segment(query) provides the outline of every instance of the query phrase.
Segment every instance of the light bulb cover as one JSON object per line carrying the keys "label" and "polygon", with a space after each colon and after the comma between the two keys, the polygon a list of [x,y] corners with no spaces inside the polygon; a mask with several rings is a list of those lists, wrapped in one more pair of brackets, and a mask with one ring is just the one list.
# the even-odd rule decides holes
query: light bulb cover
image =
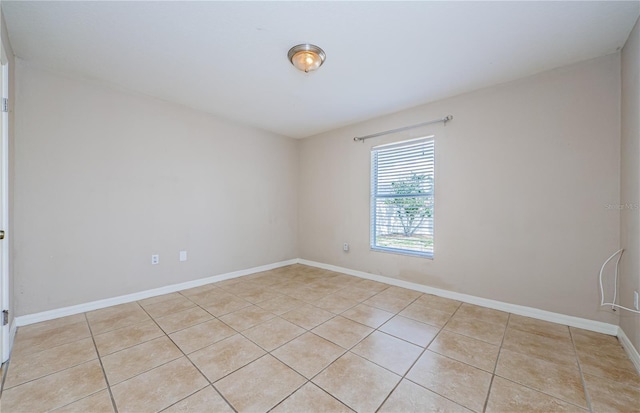
{"label": "light bulb cover", "polygon": [[310,44],[300,44],[291,48],[288,53],[288,59],[296,68],[306,73],[308,73],[316,70],[324,63],[326,56],[325,52],[320,47]]}

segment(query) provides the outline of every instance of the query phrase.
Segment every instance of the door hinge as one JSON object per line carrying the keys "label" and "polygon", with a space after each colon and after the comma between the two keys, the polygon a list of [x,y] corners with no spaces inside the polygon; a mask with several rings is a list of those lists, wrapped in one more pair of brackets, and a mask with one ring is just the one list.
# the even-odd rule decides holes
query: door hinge
{"label": "door hinge", "polygon": [[8,112],[8,98],[2,98],[2,112]]}
{"label": "door hinge", "polygon": [[3,326],[8,324],[9,320],[9,314],[8,310],[3,310],[2,313],[2,324]]}

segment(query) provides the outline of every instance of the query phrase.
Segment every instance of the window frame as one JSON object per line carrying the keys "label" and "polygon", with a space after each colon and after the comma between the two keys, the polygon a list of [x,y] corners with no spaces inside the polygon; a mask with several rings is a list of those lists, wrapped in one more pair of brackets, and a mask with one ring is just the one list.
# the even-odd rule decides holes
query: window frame
{"label": "window frame", "polygon": [[[378,145],[371,147],[370,164],[370,249],[371,251],[413,256],[430,259],[434,259],[435,235],[435,170],[436,166],[435,145],[435,134],[415,138],[407,139],[386,144]],[[431,216],[428,218],[427,225],[420,225],[431,229],[432,243],[430,251],[422,251],[377,245],[377,240],[378,236],[377,231],[378,218],[376,201],[382,198],[391,199],[401,197],[385,196],[378,196],[377,192],[379,177],[375,159],[376,153],[382,150],[393,150],[421,142],[419,141],[429,142],[432,147],[432,157],[430,160],[432,164],[431,176],[432,180],[431,185],[431,194],[422,196],[426,198],[431,198]]]}

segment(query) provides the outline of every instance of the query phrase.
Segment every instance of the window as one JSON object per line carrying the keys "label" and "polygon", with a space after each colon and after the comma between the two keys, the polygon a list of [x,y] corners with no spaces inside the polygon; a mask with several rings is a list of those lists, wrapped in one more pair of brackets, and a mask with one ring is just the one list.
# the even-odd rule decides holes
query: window
{"label": "window", "polygon": [[434,182],[434,140],[431,136],[372,148],[371,163],[372,168],[371,179],[371,248],[377,250],[418,255],[433,258]]}

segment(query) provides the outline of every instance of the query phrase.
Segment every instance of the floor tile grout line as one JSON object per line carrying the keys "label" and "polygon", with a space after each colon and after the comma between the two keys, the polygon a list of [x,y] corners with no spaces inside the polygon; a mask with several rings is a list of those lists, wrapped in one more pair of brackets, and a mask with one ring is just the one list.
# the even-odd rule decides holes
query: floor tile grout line
{"label": "floor tile grout line", "polygon": [[[250,304],[250,305],[230,311],[230,312],[218,315],[213,314],[212,312],[208,310],[202,305],[194,302],[195,305],[210,315],[215,319],[219,321],[225,325],[240,334],[240,332],[228,324],[224,322],[221,318],[227,315],[246,308],[252,305],[256,305],[242,299],[244,301]],[[190,326],[184,329],[178,330],[169,334],[173,334],[179,331],[182,331],[199,324],[203,324],[203,323],[212,321],[213,320],[209,320]],[[228,293],[235,296],[233,297],[240,298],[234,294]],[[158,325],[161,329],[163,328]],[[189,297],[184,297],[187,298]]]}
{"label": "floor tile grout line", "polygon": [[[33,353],[28,353],[25,355],[35,354],[44,351],[67,344],[80,340],[78,339],[75,339],[68,342],[65,342],[48,347],[41,350],[34,351]],[[42,332],[50,332],[47,330],[56,330],[62,328],[67,327],[71,325],[83,323],[85,321],[79,321],[67,324],[62,326],[56,327],[47,328]],[[26,326],[18,327],[17,328],[14,339],[14,343],[18,343],[18,337],[20,333],[22,328],[30,326]],[[54,321],[52,320],[48,320],[41,323],[45,323],[49,321]],[[81,337],[80,339],[87,338],[88,337]],[[13,350],[11,355],[13,357]],[[3,365],[7,363],[5,362]]]}
{"label": "floor tile grout line", "polygon": [[[587,372],[584,373],[596,377],[601,380],[604,380],[613,384],[620,385],[626,385],[627,383],[618,379],[614,379],[599,372],[595,371]],[[633,373],[634,376],[640,377],[640,374],[636,371],[633,365],[628,369],[621,369],[617,367],[614,367],[615,369],[627,372]],[[578,362],[581,367],[583,365],[580,361],[580,357],[577,346],[575,346],[576,351],[576,355],[578,358]],[[626,361],[630,361],[626,355],[622,358]],[[623,346],[620,346],[624,352],[625,351]]]}
{"label": "floor tile grout line", "polygon": [[[495,376],[531,390],[548,396],[553,398],[580,408],[580,409],[584,410],[584,407],[578,405],[573,402],[541,390],[530,386],[526,384],[518,382],[514,380],[500,375],[496,373],[494,373]],[[566,367],[566,365],[559,363],[540,358],[535,356],[524,353],[520,353],[514,350],[504,348],[504,350],[512,351],[522,354],[532,358],[544,361],[548,363],[555,364]],[[505,330],[505,336],[503,339],[503,343],[506,338],[506,332],[510,326],[507,326],[507,330]],[[503,349],[502,343],[500,351],[502,351]],[[565,325],[569,331],[570,331],[569,327]],[[496,371],[497,369],[497,363],[496,365]],[[529,334],[534,334],[533,332]],[[516,327],[510,327],[515,328]]]}
{"label": "floor tile grout line", "polygon": [[[547,363],[549,363],[560,366],[558,367],[573,368],[578,367],[578,362],[575,357],[576,356],[571,343],[569,343],[571,354],[564,354],[562,355],[571,358],[570,363],[565,360],[559,360],[555,359],[547,358],[538,354],[532,354],[526,350],[527,347],[519,344],[517,347],[510,346],[508,347],[504,347],[504,350],[535,359]],[[537,334],[525,332],[524,334],[540,337]],[[563,354],[559,351],[555,350],[559,354]],[[508,335],[509,330],[507,330]],[[513,331],[514,329],[510,330]]]}
{"label": "floor tile grout line", "polygon": [[[335,345],[344,350],[338,357],[310,378],[309,381],[311,381],[332,365],[334,363],[341,357],[348,353],[351,349],[359,344],[376,331],[375,329],[369,333],[350,347],[346,348],[339,344],[325,337],[324,337],[313,331],[314,330],[324,324],[325,324],[339,316],[346,319],[354,322],[364,326],[368,328],[372,328],[356,321],[355,320],[351,320],[339,314],[332,313],[334,316],[328,319],[306,331],[312,334]],[[319,387],[324,391],[321,386],[317,386]],[[300,373],[296,371],[299,375]],[[344,311],[348,311],[348,309]],[[344,404],[344,402],[340,402]]]}
{"label": "floor tile grout line", "polygon": [[[301,388],[308,383],[311,383],[319,388],[326,393],[326,391],[318,386],[311,382],[311,380],[291,366],[285,363],[273,354],[271,353],[274,351],[292,341],[304,334],[309,333],[316,335],[311,330],[335,318],[339,315],[327,310],[317,307],[311,303],[305,302],[302,300],[298,300],[304,303],[311,305],[315,307],[333,314],[333,317],[317,325],[310,329],[301,326],[297,326],[305,330],[305,332],[291,339],[270,351],[265,349],[257,343],[256,343],[248,337],[241,333],[243,332],[274,319],[274,318],[278,318],[285,321],[296,325],[296,324],[291,322],[272,312],[269,313],[276,315],[275,317],[241,331],[234,330],[239,334],[245,338],[253,342],[259,347],[265,351],[265,354],[237,369],[225,376],[220,378],[215,382],[217,382],[230,375],[236,372],[254,362],[268,355],[272,357],[289,368],[297,374],[304,378],[305,382],[291,393],[278,402],[276,405],[268,410],[271,411],[286,400]],[[331,396],[342,404],[346,406],[343,402],[336,398],[335,396],[331,395]],[[345,350],[338,358],[343,356],[349,350]],[[259,303],[252,303],[253,305],[258,306]],[[314,302],[320,300],[325,297],[323,297],[318,300],[314,300]],[[338,347],[344,349],[343,347],[338,345]],[[359,302],[353,306],[360,304]],[[292,311],[296,309],[295,308],[290,310]],[[319,337],[324,339],[322,336],[318,336]],[[212,382],[212,386],[215,387]],[[285,296],[289,295],[283,294]],[[336,345],[338,343],[333,343]],[[333,362],[329,364],[330,366]],[[329,295],[333,293],[329,293]],[[347,311],[348,309],[343,311]],[[326,340],[330,342],[330,340]]]}
{"label": "floor tile grout line", "polygon": [[307,379],[307,381],[295,391],[293,393],[286,397],[268,411],[267,413],[271,412],[286,401],[286,400],[303,387],[307,385],[315,386],[316,387],[321,391],[335,400],[339,403],[355,413],[356,412],[352,409],[346,404],[340,400],[335,396],[324,389],[318,385],[314,383],[309,379]]}
{"label": "floor tile grout line", "polygon": [[[326,370],[332,365],[339,359],[349,352],[350,351],[341,346],[338,346],[345,351],[342,352],[342,353],[327,365],[319,371],[309,378],[309,381],[312,381],[316,378],[323,372]],[[318,387],[322,387],[318,385]],[[347,403],[342,402],[345,404]]]}
{"label": "floor tile grout line", "polygon": [[[162,334],[162,335],[141,341],[137,343],[121,349],[111,352],[107,354],[101,354],[98,350],[98,356],[102,358],[104,358],[120,353],[124,351],[129,350],[139,345],[146,344],[152,341],[157,340],[167,335],[164,331],[161,330]],[[96,348],[97,350],[97,346],[96,344]],[[95,339],[94,342],[95,344]]]}
{"label": "floor tile grout line", "polygon": [[119,327],[115,329],[99,333],[95,335],[97,337],[108,334],[125,329],[125,328],[129,328],[140,325],[140,324],[147,323],[150,321],[148,320],[144,320],[142,321],[136,322],[132,324]]}
{"label": "floor tile grout line", "polygon": [[520,386],[530,390],[536,393],[539,393],[561,402],[572,406],[577,408],[581,411],[590,412],[588,409],[573,402],[564,399],[559,397],[529,386],[506,377],[504,377],[498,374],[493,375],[502,380],[507,381],[518,386]]}
{"label": "floor tile grout line", "polygon": [[131,379],[132,379],[149,372],[157,368],[164,366],[181,358],[181,356],[177,356],[177,357],[166,360],[157,365],[155,365],[152,367],[146,369],[137,373],[132,376],[128,377],[125,379],[121,380],[116,383],[112,383],[110,387],[114,387],[119,385]]}
{"label": "floor tile grout line", "polygon": [[[89,359],[63,368],[28,380],[24,382],[17,384],[7,388],[4,388],[5,384],[3,378],[0,378],[0,380],[3,380],[2,384],[3,388],[0,394],[5,390],[10,390],[28,383],[30,383],[43,378],[48,377],[54,374],[62,372],[81,365],[97,359],[97,355],[96,358]],[[90,339],[92,337],[88,336],[74,341],[56,346],[37,352],[29,354],[30,355],[35,354],[53,349],[61,346],[75,343],[79,341],[86,340]],[[5,368],[3,372],[3,376],[4,375],[8,374],[8,368],[11,360],[6,361],[3,365]]]}
{"label": "floor tile grout line", "polygon": [[[501,375],[494,372],[494,376],[507,381],[526,388],[535,392],[540,393],[552,398],[571,405],[576,407],[582,410],[586,410],[584,407],[579,405],[574,402],[542,390],[529,385]],[[562,367],[568,367],[565,365],[536,357],[536,356],[524,354],[528,357],[543,361],[551,364],[558,365]],[[516,351],[504,348],[504,350],[513,351],[519,354],[523,354]],[[505,338],[506,336],[506,329],[505,331]],[[502,346],[500,351],[502,352]]]}
{"label": "floor tile grout line", "polygon": [[586,401],[589,412],[593,412],[593,408],[590,396],[582,368],[575,343],[575,341],[570,327],[569,329],[569,333],[571,340],[579,373],[580,375],[581,383],[583,387],[583,391],[585,396],[585,401]]}
{"label": "floor tile grout line", "polygon": [[[413,362],[405,373],[401,374],[391,370],[386,367],[381,365],[375,361],[371,360],[366,357],[354,352],[353,349],[363,342],[366,338],[359,342],[347,351],[371,363],[384,369],[393,374],[403,377],[403,375],[407,373],[413,365]],[[422,346],[407,342],[408,343],[418,347],[422,348],[422,350],[419,355],[414,362],[420,357],[421,357],[424,352],[424,348]],[[375,331],[370,334],[371,335],[377,331]],[[390,337],[396,338],[394,335]],[[388,334],[383,332],[382,332],[379,333]]]}
{"label": "floor tile grout line", "polygon": [[463,405],[458,401],[452,399],[435,391],[435,390],[430,389],[411,379],[411,378],[406,377],[402,379],[405,380],[422,388],[432,393],[449,401],[450,402],[462,407],[463,408],[470,411],[474,411],[472,409],[467,407]]}
{"label": "floor tile grout line", "polygon": [[[304,334],[310,333],[339,347],[344,350],[337,358],[327,365],[321,370],[308,379],[308,382],[312,380],[331,365],[338,359],[346,354],[350,350],[345,350],[345,348],[339,344],[332,341],[327,338],[323,337],[317,333],[313,332],[314,329],[336,318],[340,314],[336,314],[330,313],[334,315],[330,319],[326,320],[310,329],[305,329],[306,333],[301,334],[299,337]],[[302,376],[302,377],[306,378],[308,377],[298,371],[294,368],[278,358],[276,355],[271,355],[278,360],[286,365],[294,371]],[[301,326],[300,326],[298,327],[305,328]]]}
{"label": "floor tile grout line", "polygon": [[[341,400],[336,396],[329,392],[319,385],[312,381],[314,379],[320,375],[324,371],[327,369],[339,359],[350,351],[343,348],[345,347],[340,346],[335,343],[333,343],[343,350],[340,355],[314,375],[309,379],[309,383],[317,388],[337,401],[348,409],[355,412],[355,409],[352,409],[348,404]],[[330,341],[310,331],[313,334],[317,336],[330,342]]]}
{"label": "floor tile grout line", "polygon": [[64,405],[56,407],[54,409],[47,411],[49,412],[53,412],[71,405],[75,403],[89,398],[96,395],[101,392],[107,390],[106,387],[105,389],[101,389],[88,395],[82,397],[78,399]]}
{"label": "floor tile grout line", "polygon": [[276,316],[276,317],[266,321],[263,324],[276,318],[278,318],[304,330],[305,331],[284,342],[271,350],[268,350],[258,343],[244,334],[242,333],[257,327],[261,325],[261,324],[251,327],[242,331],[237,333],[242,336],[256,345],[266,352],[271,353],[300,337],[310,331],[305,329],[304,328],[279,317],[280,316]]}
{"label": "floor tile grout line", "polygon": [[[435,340],[445,328],[448,323],[453,317],[457,312],[462,305],[461,302],[442,327],[440,327],[438,331],[430,341],[426,343],[422,351],[405,372],[401,377],[400,381],[398,382],[376,410],[377,413],[384,405],[403,380],[407,380],[433,393],[450,401],[455,404],[466,408],[466,407],[455,401],[443,395],[425,387],[411,380],[407,376],[416,364],[427,351],[429,351],[428,348]],[[383,331],[380,332],[384,333]]]}
{"label": "floor tile grout line", "polygon": [[[491,374],[491,384],[493,380],[494,374],[485,370],[479,368],[470,364],[445,355],[440,354],[433,351],[428,348],[437,338],[443,331],[449,331],[445,329],[446,326],[458,311],[464,303],[460,303],[454,311],[449,317],[442,327],[433,326],[440,329],[438,332],[426,346],[419,356],[405,373],[400,381],[389,394],[385,400],[378,408],[378,410],[383,406],[386,401],[401,382],[405,379],[456,404],[460,406],[466,407],[462,405],[458,402],[451,399],[443,395],[425,387],[421,385],[406,377],[406,376],[411,370],[415,365],[419,359],[423,356],[426,351],[429,351],[433,353],[447,358],[454,361],[459,362],[476,369],[487,373]],[[508,318],[505,324],[505,332],[506,330],[506,324],[508,324]],[[466,337],[472,338],[474,337],[467,336],[460,334]],[[487,399],[489,393],[490,387],[487,393]],[[504,331],[502,340],[504,340]],[[511,313],[507,313],[509,318],[510,314]],[[485,401],[485,408],[486,406],[486,399]],[[421,322],[417,320],[413,321]],[[455,334],[455,332],[450,331],[451,332]],[[477,318],[475,317],[469,317],[472,318]],[[424,295],[429,295],[425,293]],[[496,362],[497,364],[497,357]]]}
{"label": "floor tile grout line", "polygon": [[[485,342],[474,337],[467,336],[450,330],[446,330],[442,329],[438,334],[439,337],[443,333],[449,334],[451,335],[464,337],[465,339],[469,339],[473,340],[480,341],[484,344],[497,348],[499,353],[500,345]],[[494,362],[494,366],[492,370],[488,370],[484,368],[479,367],[470,363],[470,362],[459,360],[455,358],[439,352],[433,349],[429,350],[439,355],[453,359],[462,363],[486,372],[492,374],[495,370],[495,364],[497,361],[497,355],[496,358],[496,362]]]}
{"label": "floor tile grout line", "polygon": [[[314,379],[333,364],[340,358],[344,356],[348,351],[341,347],[342,350],[344,350],[342,353],[326,366],[316,373],[310,377],[305,376],[305,375],[298,371],[292,366],[288,365],[288,364],[281,360],[280,360],[277,356],[273,355],[271,355],[279,361],[286,365],[298,374],[305,378],[308,382],[310,382],[319,387],[322,389],[322,387],[316,384],[313,380]],[[345,404],[346,405],[347,404],[341,401],[341,403]]]}
{"label": "floor tile grout line", "polygon": [[[197,322],[193,324],[191,324],[187,326],[174,331],[170,331],[170,332],[164,329],[158,325],[159,327],[163,332],[165,334],[168,336],[185,330],[214,320],[217,319],[216,317],[207,312],[207,314],[212,316],[214,318],[201,321]],[[206,311],[199,307],[193,307],[195,308],[199,308],[206,312]]]}
{"label": "floor tile grout line", "polygon": [[[332,365],[339,359],[345,355],[346,353],[350,353],[386,370],[400,377],[400,379],[378,407],[376,408],[376,412],[385,403],[388,398],[402,381],[406,375],[420,358],[428,346],[435,338],[437,334],[427,343],[423,350],[413,363],[407,370],[404,375],[401,376],[394,372],[382,366],[380,366],[376,363],[355,353],[352,352],[352,349],[365,340],[375,332],[378,331],[384,334],[387,334],[393,337],[401,339],[378,329],[395,318],[401,312],[414,302],[420,297],[425,294],[419,294],[416,298],[412,300],[404,307],[394,314],[390,319],[386,321],[376,328],[375,328],[363,338],[359,340],[349,348],[345,352],[324,368],[309,380],[312,380],[326,370]],[[400,339],[411,344],[415,344],[416,343],[411,343],[405,340]],[[338,344],[334,343],[335,344],[342,348],[345,348]],[[324,338],[331,342],[333,341]],[[392,312],[388,310],[384,311]],[[385,291],[386,289],[379,292]],[[342,403],[346,405],[343,401]],[[379,309],[381,308],[375,307]],[[366,326],[370,328],[372,327]],[[438,327],[432,326],[436,328]]]}
{"label": "floor tile grout line", "polygon": [[[319,324],[309,331],[322,338],[344,349],[345,347],[336,342],[317,333],[316,333],[312,331],[319,327],[340,316],[341,317],[346,319],[346,317],[342,317],[340,314],[336,314],[331,318]],[[368,333],[362,338],[356,342],[353,346],[349,347],[349,348],[345,350],[348,351],[359,343],[364,340],[376,330],[372,328],[372,331]],[[365,327],[370,328],[372,327],[365,326]]]}
{"label": "floor tile grout line", "polygon": [[[538,393],[544,394],[548,396],[561,401],[572,405],[581,409],[584,409],[584,407],[578,405],[573,402],[564,399],[559,397],[540,390],[529,386],[525,384],[520,383],[499,375],[495,373],[497,366],[501,351],[502,351],[504,342],[506,338],[506,334],[510,324],[511,320],[512,313],[507,313],[508,315],[507,321],[505,324],[505,328],[502,334],[502,338],[499,347],[499,352],[497,360],[496,358],[496,363],[494,367],[494,370],[492,374],[492,379],[491,383],[493,383],[493,378],[497,376],[503,379],[516,384],[522,386]],[[539,359],[554,364],[560,364],[561,366],[565,366],[561,364],[543,359]],[[532,357],[538,359],[538,357],[526,354],[528,357]],[[569,326],[563,325],[563,326],[570,330]],[[472,367],[476,367],[466,363],[464,363]],[[461,361],[453,358],[451,360]],[[443,332],[446,327],[443,327]],[[533,332],[528,334],[534,334]],[[465,334],[457,333],[463,335]],[[466,336],[472,338],[474,337]],[[481,341],[485,342],[482,339]],[[453,316],[449,319],[453,318]],[[515,327],[511,327],[515,329]],[[485,407],[486,410],[486,404]],[[496,324],[498,323],[493,323]],[[553,323],[556,324],[558,323]],[[557,324],[560,325],[562,324]],[[492,343],[487,343],[490,344]]]}
{"label": "floor tile grout line", "polygon": [[[28,353],[27,355],[32,355],[47,351],[66,345],[72,344],[82,340],[90,339],[91,337],[94,346],[94,350],[96,350],[96,359],[100,359],[97,349],[89,323],[85,313],[81,313],[84,321],[79,321],[61,326],[53,328],[53,327],[45,329],[45,331],[49,330],[58,329],[64,327],[68,325],[76,324],[85,323],[89,332],[89,336],[77,338],[68,342],[63,343],[40,350],[32,353]],[[78,366],[89,362],[95,360],[95,359],[90,359],[74,365],[70,366],[64,368],[41,376],[27,381],[7,389],[7,390],[41,379],[63,371],[65,371]],[[5,375],[8,371],[8,367],[5,371]],[[8,361],[6,364],[9,365]]]}
{"label": "floor tile grout line", "polygon": [[[221,393],[213,384],[209,379],[200,369],[188,356],[173,340],[165,331],[165,336],[167,337],[189,362],[205,379],[209,384],[222,398],[231,408],[234,412],[238,412],[233,406]],[[177,403],[191,396],[199,391],[203,389],[208,386],[202,388],[175,402]],[[161,328],[157,322],[151,315],[147,313],[160,329]],[[179,358],[169,361],[171,362],[177,360]],[[162,409],[163,410],[171,406],[168,406]],[[157,366],[153,368],[161,367]],[[146,312],[144,308],[142,309]],[[152,369],[147,371],[154,370]]]}
{"label": "floor tile grout line", "polygon": [[59,373],[66,371],[79,366],[90,362],[98,359],[100,357],[96,357],[71,366],[66,367],[56,371],[48,373],[38,377],[34,378],[13,386],[11,386],[3,390],[8,391],[29,383],[35,382],[36,381],[53,375]]}
{"label": "floor tile grout line", "polygon": [[0,398],[1,400],[4,389],[4,384],[6,377],[8,369],[8,367],[10,363],[10,357],[8,360],[0,365]]}
{"label": "floor tile grout line", "polygon": [[[184,295],[179,291],[175,291],[169,293],[158,295],[151,297],[141,299],[136,301],[143,309],[146,306],[154,306],[161,303],[165,303],[179,299],[184,298],[189,298]],[[167,298],[161,298],[163,297],[169,297]],[[152,300],[155,301],[148,302]]]}
{"label": "floor tile grout line", "polygon": [[496,358],[496,360],[492,374],[495,375],[497,369],[498,363],[503,346],[506,338],[508,326],[511,318],[511,313],[508,313],[507,324],[506,322],[505,328],[502,334],[502,338],[499,346],[498,355]]}
{"label": "floor tile grout line", "polygon": [[221,318],[237,311],[239,311],[251,306],[251,303],[248,303],[249,305],[239,308],[233,310],[222,314],[216,315],[209,310],[203,306],[199,305],[202,309],[214,317],[218,319],[223,322],[224,322]]}
{"label": "floor tile grout line", "polygon": [[[155,319],[160,319],[176,315],[184,312],[189,311],[196,309],[202,309],[198,304],[190,300],[193,304],[193,306],[185,308],[178,309],[171,312],[165,315],[159,316],[154,317],[149,315]],[[189,298],[185,297],[184,298],[188,300],[188,299]]]}
{"label": "floor tile grout line", "polygon": [[[324,371],[326,370],[332,365],[339,359],[346,354],[351,352],[349,351],[376,331],[378,329],[374,329],[361,339],[359,340],[348,349],[346,349],[342,346],[332,341],[313,332],[312,330],[334,319],[350,309],[362,303],[363,302],[359,302],[351,307],[338,314],[333,313],[329,310],[328,312],[333,314],[333,317],[315,326],[311,329],[307,330],[307,332],[311,333],[327,341],[332,343],[345,351],[330,363],[318,372],[308,379],[302,374],[296,370],[291,366],[283,362],[278,358],[270,352],[268,354],[275,358],[286,365],[286,366],[290,368],[298,374],[307,379],[307,383],[311,382],[314,386],[315,385],[326,393],[330,394],[320,386],[311,381],[318,376]],[[330,395],[341,403],[351,409],[350,406],[333,395]],[[292,395],[289,395],[277,404],[283,403],[282,402]],[[361,358],[362,357],[354,353],[351,353]],[[315,307],[322,310],[327,311],[319,307]],[[362,358],[365,360],[370,362],[372,361]],[[307,304],[309,304],[313,306],[312,302]],[[351,320],[350,321],[356,322],[357,321]],[[273,410],[277,405],[272,408]],[[365,327],[372,328],[367,326]],[[394,374],[398,375],[395,372]],[[346,317],[342,317],[346,319]],[[358,323],[362,325],[364,324]],[[314,300],[317,301],[319,300]]]}
{"label": "floor tile grout line", "polygon": [[[523,384],[514,381],[497,375],[494,367],[494,373],[489,373],[492,374],[491,384],[492,386],[493,380],[496,376],[508,381],[524,387],[536,392],[540,393],[569,404],[573,406],[577,407],[581,409],[585,409],[584,408],[574,403],[558,397],[539,390]],[[503,333],[500,346],[500,351],[502,350],[502,346],[506,337],[506,333],[510,319],[512,313],[507,313],[508,317]],[[447,323],[452,319],[455,314],[456,310],[449,319],[445,325],[441,329],[438,334],[438,335],[443,331],[450,331],[445,329]],[[477,369],[478,368],[469,364],[453,358],[443,355],[443,356],[451,359],[468,365]],[[491,385],[487,395],[487,402],[485,402],[485,406],[483,412],[486,408],[486,404],[488,401],[489,393],[490,395]],[[411,379],[405,378],[415,384],[419,385],[421,387],[425,388]],[[497,362],[499,358],[499,353],[497,358],[495,367],[497,367]],[[449,400],[459,405],[459,403],[447,398]],[[426,350],[434,352],[426,347],[425,351]],[[439,395],[446,398],[446,397],[438,393],[434,392]],[[478,369],[481,370],[486,372],[486,370]],[[433,392],[433,390],[427,389],[428,390]],[[438,337],[436,336],[434,340]],[[466,336],[472,338],[474,337]]]}
{"label": "floor tile grout line", "polygon": [[483,405],[482,412],[486,411],[489,401],[494,380],[496,376],[496,372],[498,363],[500,356],[501,351],[506,337],[507,331],[511,317],[511,313],[507,313],[507,321],[505,324],[505,328],[502,334],[502,339],[498,349],[498,354],[497,354],[492,373],[486,397]]}
{"label": "floor tile grout line", "polygon": [[[438,332],[434,336],[424,347],[426,349],[437,337],[445,328],[449,321],[454,315],[457,311],[460,306],[453,312],[445,324],[441,327],[436,326],[417,320],[406,317],[399,314],[402,310],[396,314],[388,320],[375,329],[377,331],[403,341],[407,343],[421,347],[423,347],[422,345],[411,342],[405,339],[386,332],[379,329],[393,320],[397,316],[399,316],[419,323],[424,324],[430,327],[437,328]],[[418,358],[421,357],[424,352],[422,352]]]}
{"label": "floor tile grout line", "polygon": [[[403,308],[396,312],[392,312],[387,309],[382,309],[373,305],[369,304],[365,304],[365,301],[387,290],[387,287],[372,296],[345,310],[342,313],[336,314],[330,319],[320,324],[308,331],[332,343],[345,350],[343,353],[317,373],[309,380],[312,381],[315,377],[319,376],[322,372],[326,370],[340,358],[344,356],[346,353],[350,353],[386,370],[394,374],[399,376],[399,374],[390,370],[385,367],[381,366],[373,361],[366,358],[356,353],[351,352],[357,345],[361,343],[378,330],[381,334],[385,334],[413,345],[416,345],[416,344],[382,331],[378,329],[383,326],[387,323],[392,320],[397,316],[405,309],[416,301],[420,297],[424,295],[422,293],[412,300]],[[339,344],[332,341],[313,332],[312,330],[329,321],[339,316],[374,330],[370,332],[365,336],[350,347],[346,349]],[[375,328],[343,316],[342,314],[352,308],[360,304],[364,304],[377,309],[381,310],[386,311],[393,314],[393,316],[377,327]],[[438,327],[416,320],[412,320],[414,321],[434,327]],[[424,352],[424,349],[420,354],[416,360],[417,361]],[[419,348],[423,346],[417,345]],[[427,346],[432,342],[430,341]],[[411,368],[406,371],[408,372]],[[402,378],[399,380],[402,381]]]}
{"label": "floor tile grout line", "polygon": [[[174,310],[168,313],[160,315],[151,315],[151,313],[147,313],[150,317],[154,318],[154,320],[174,315],[182,312],[185,311],[191,310],[197,307],[196,303],[192,306],[187,308],[183,308],[176,310]],[[164,304],[162,303],[157,303],[160,304]]]}
{"label": "floor tile grout line", "polygon": [[[264,351],[269,354],[274,351],[299,337],[307,332],[311,331],[290,321],[283,318],[282,316],[268,310],[264,309],[261,307],[259,307],[259,303],[252,303],[248,301],[246,302],[248,302],[252,305],[257,307],[274,315],[275,317],[247,328],[243,330],[238,330],[229,325],[225,323],[217,317],[202,307],[198,304],[195,305],[197,305],[205,311],[206,311],[210,314],[216,319],[223,323],[236,332],[235,334],[239,334],[250,341],[255,344],[259,347]],[[303,333],[291,339],[270,351],[264,348],[257,343],[256,343],[248,337],[242,333],[251,329],[274,319],[277,318],[290,323],[296,326],[305,330],[305,333]],[[234,312],[239,311],[243,309],[249,307],[247,306],[230,312],[224,315],[230,314]],[[233,295],[236,297],[245,300],[233,293],[229,292],[229,294]],[[313,304],[302,301],[302,302],[306,304],[313,305]],[[232,372],[228,374],[231,374],[240,369],[237,369]],[[280,295],[287,296],[286,294],[282,294]],[[331,318],[335,318],[336,314]],[[291,311],[295,310],[295,308],[294,307]],[[206,346],[202,348],[205,348],[209,346]],[[240,367],[241,368],[246,366],[247,365]],[[193,352],[192,352],[188,354],[192,354]],[[286,314],[286,311],[285,313],[282,314]],[[211,344],[212,345],[216,343]],[[264,300],[267,301],[269,300]],[[207,320],[210,321],[212,320]],[[221,341],[223,340],[218,340]]]}
{"label": "floor tile grout line", "polygon": [[113,408],[115,413],[118,413],[118,409],[111,388],[104,366],[97,347],[89,319],[86,312],[84,314],[86,322],[90,332],[90,334],[96,353],[103,375]]}
{"label": "floor tile grout line", "polygon": [[[158,411],[157,412],[157,413],[161,413],[166,411],[172,407],[189,398],[199,392],[204,390],[209,387],[214,387],[210,383],[209,384],[202,388],[197,390],[183,398],[178,400],[171,404],[165,407]],[[233,411],[237,413],[237,412],[234,408]],[[213,390],[217,392],[217,389],[213,388],[215,389]]]}
{"label": "floor tile grout line", "polygon": [[[441,354],[431,349],[427,348],[425,349],[429,351],[429,352],[441,357],[463,364],[466,366],[482,372],[486,373],[490,375],[494,375],[491,372],[468,363],[457,359],[453,357],[443,354]],[[434,339],[431,343],[436,339],[434,337]]]}
{"label": "floor tile grout line", "polygon": [[[496,344],[492,342],[487,341],[487,340],[471,336],[471,335],[457,331],[450,329],[446,329],[446,331],[460,335],[465,337],[474,339],[482,342],[488,344],[495,346],[499,346],[499,344]],[[473,320],[475,319],[464,316],[460,316],[467,319]],[[506,329],[506,327],[504,331],[503,332],[503,336]],[[449,324],[450,319],[446,324]],[[445,329],[444,326],[443,329]]]}
{"label": "floor tile grout line", "polygon": [[[273,406],[267,410],[267,413],[272,411],[274,409],[279,405],[281,404],[299,390],[311,381],[305,377],[306,376],[301,375],[305,380],[303,384],[294,389],[292,392],[283,398]],[[301,374],[299,373],[296,371],[297,374]]]}
{"label": "floor tile grout line", "polygon": [[[84,339],[90,338],[90,334],[86,336],[80,337],[72,339],[73,340],[63,342],[58,344],[35,351],[31,353],[27,353],[20,356],[30,356],[59,347],[65,345],[71,344]],[[15,356],[16,355],[12,354],[10,354],[10,358]],[[15,339],[17,340],[18,331],[17,333],[16,331],[16,337]],[[74,324],[78,324],[81,322],[76,322],[78,323],[72,323]],[[18,341],[14,341],[14,346],[15,348],[15,343]],[[9,359],[8,361],[4,364],[8,364]],[[13,353],[13,347],[12,349],[12,353]],[[20,329],[19,327],[18,330]]]}

